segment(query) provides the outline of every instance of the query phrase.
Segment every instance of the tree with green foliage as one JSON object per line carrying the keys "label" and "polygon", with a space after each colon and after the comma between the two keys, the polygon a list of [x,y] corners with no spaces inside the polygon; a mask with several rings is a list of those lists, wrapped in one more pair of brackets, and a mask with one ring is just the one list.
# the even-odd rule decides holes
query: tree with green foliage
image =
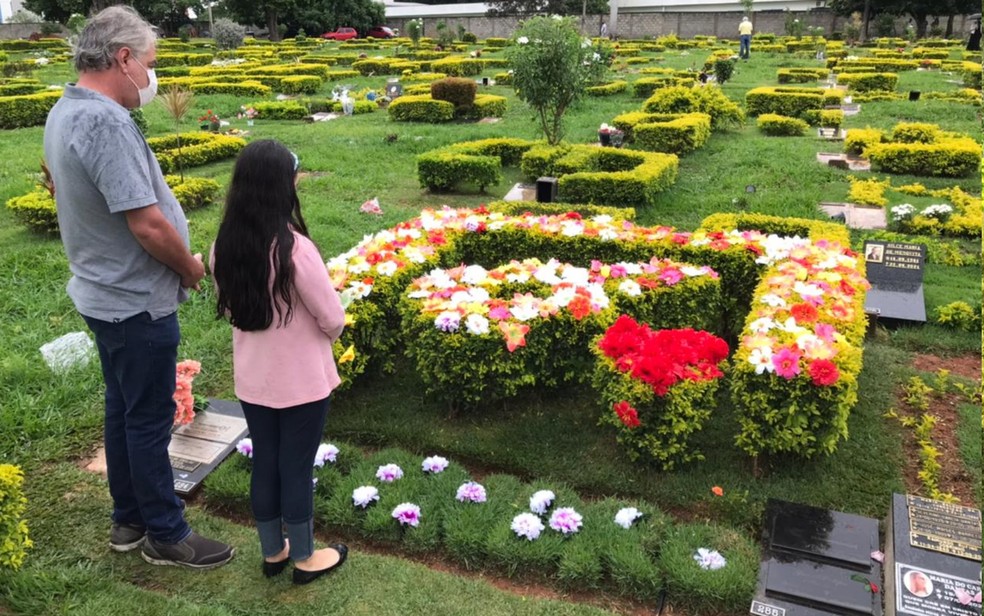
{"label": "tree with green foliage", "polygon": [[516,33],[511,46],[507,47],[506,54],[513,69],[512,83],[518,97],[530,106],[548,142],[553,145],[560,142],[564,133],[563,118],[566,111],[576,105],[584,96],[586,87],[601,81],[607,73],[612,54],[611,48],[600,42],[593,45],[589,39],[582,39],[576,21],[572,18],[538,16],[524,22]]}
{"label": "tree with green foliage", "polygon": [[948,16],[948,26],[952,33],[952,16],[981,12],[980,0],[905,0],[900,2],[896,0],[831,0],[829,5],[837,14],[847,16],[854,12],[862,12],[866,17],[866,23],[876,16],[881,15],[899,16],[908,15],[912,18],[916,29],[916,38],[922,38],[926,36],[929,16]]}

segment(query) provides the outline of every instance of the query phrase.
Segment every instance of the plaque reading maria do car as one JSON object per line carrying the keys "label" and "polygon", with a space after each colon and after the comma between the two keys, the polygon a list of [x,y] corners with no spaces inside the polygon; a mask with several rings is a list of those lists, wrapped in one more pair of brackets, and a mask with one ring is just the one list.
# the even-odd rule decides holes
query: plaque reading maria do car
{"label": "plaque reading maria do car", "polygon": [[887,522],[886,551],[886,611],[889,616],[980,616],[982,608],[981,579],[981,512],[975,509],[909,495],[895,494]]}
{"label": "plaque reading maria do car", "polygon": [[925,302],[923,287],[923,269],[925,261],[926,247],[922,245],[898,242],[866,241],[864,245],[864,258],[866,265],[866,275],[872,286],[866,297],[865,309],[869,311],[877,311],[880,317],[921,322],[926,322]]}
{"label": "plaque reading maria do car", "polygon": [[173,431],[168,449],[173,472],[175,493],[187,495],[194,491],[205,477],[220,464],[233,449],[238,441],[246,435],[248,431],[240,403],[226,400],[210,399],[207,410],[196,415],[194,421]]}
{"label": "plaque reading maria do car", "polygon": [[881,565],[871,556],[878,548],[878,521],[873,519],[785,501],[769,500],[766,510],[764,529],[765,552],[760,568],[758,587],[750,612],[762,616],[816,616],[832,614],[856,614],[860,616],[878,616],[882,615],[881,586]]}

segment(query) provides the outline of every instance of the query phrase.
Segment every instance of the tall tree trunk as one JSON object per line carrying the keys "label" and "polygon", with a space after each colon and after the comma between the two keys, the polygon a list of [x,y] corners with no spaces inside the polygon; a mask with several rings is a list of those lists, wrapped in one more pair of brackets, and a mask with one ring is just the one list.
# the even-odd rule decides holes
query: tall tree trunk
{"label": "tall tree trunk", "polygon": [[280,36],[278,22],[278,17],[276,13],[270,10],[266,15],[267,19],[267,26],[269,33],[270,40],[275,42],[280,41]]}
{"label": "tall tree trunk", "polygon": [[950,39],[953,33],[954,20],[955,16],[951,14],[952,15],[948,15],[945,33],[945,38]]}
{"label": "tall tree trunk", "polygon": [[871,15],[870,14],[870,0],[865,0],[863,12],[863,26],[862,41],[867,41],[869,36],[869,23]]}
{"label": "tall tree trunk", "polygon": [[913,15],[916,27],[916,36],[921,39],[926,37],[927,29],[927,15]]}

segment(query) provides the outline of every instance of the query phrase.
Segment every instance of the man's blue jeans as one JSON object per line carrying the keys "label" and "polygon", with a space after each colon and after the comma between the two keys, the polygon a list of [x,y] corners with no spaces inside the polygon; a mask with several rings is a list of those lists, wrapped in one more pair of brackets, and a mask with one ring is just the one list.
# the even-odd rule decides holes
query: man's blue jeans
{"label": "man's blue jeans", "polygon": [[750,56],[750,47],[751,35],[740,35],[740,42],[739,57],[746,59]]}
{"label": "man's blue jeans", "polygon": [[104,436],[110,493],[114,502],[113,520],[118,523],[145,527],[149,536],[158,542],[172,544],[182,540],[191,532],[183,516],[183,503],[174,493],[172,471],[167,450],[176,407],[172,397],[175,391],[177,350],[180,334],[176,313],[154,320],[145,312],[118,322],[108,322],[82,316],[95,336],[106,386]]}

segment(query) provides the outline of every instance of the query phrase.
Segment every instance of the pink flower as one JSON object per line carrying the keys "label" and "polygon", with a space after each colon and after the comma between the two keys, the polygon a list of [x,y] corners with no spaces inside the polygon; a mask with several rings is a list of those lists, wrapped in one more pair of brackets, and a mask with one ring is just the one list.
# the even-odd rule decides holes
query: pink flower
{"label": "pink flower", "polygon": [[576,512],[573,508],[566,507],[560,508],[553,512],[549,521],[549,525],[552,529],[567,535],[578,532],[582,525],[582,516]]}
{"label": "pink flower", "polygon": [[787,379],[792,379],[800,373],[799,361],[801,356],[799,350],[794,347],[783,347],[772,355],[772,361],[776,374]]}
{"label": "pink flower", "polygon": [[378,467],[376,475],[377,478],[384,482],[392,482],[403,477],[403,471],[397,464],[388,464]]}
{"label": "pink flower", "polygon": [[659,278],[668,285],[672,286],[679,282],[684,277],[682,273],[677,269],[667,269],[659,274]]}
{"label": "pink flower", "polygon": [[456,498],[459,502],[466,502],[481,503],[485,502],[487,497],[485,488],[479,483],[469,481],[460,485],[457,491]]}
{"label": "pink flower", "polygon": [[412,503],[403,503],[394,508],[391,516],[398,521],[402,525],[416,527],[420,524],[421,512],[420,507]]}
{"label": "pink flower", "polygon": [[821,359],[812,362],[809,366],[808,370],[813,383],[818,386],[828,386],[833,385],[839,380],[839,372],[837,367],[832,361]]}
{"label": "pink flower", "polygon": [[360,207],[360,212],[376,215],[382,215],[383,211],[381,210],[378,198],[374,198],[364,202]]}

